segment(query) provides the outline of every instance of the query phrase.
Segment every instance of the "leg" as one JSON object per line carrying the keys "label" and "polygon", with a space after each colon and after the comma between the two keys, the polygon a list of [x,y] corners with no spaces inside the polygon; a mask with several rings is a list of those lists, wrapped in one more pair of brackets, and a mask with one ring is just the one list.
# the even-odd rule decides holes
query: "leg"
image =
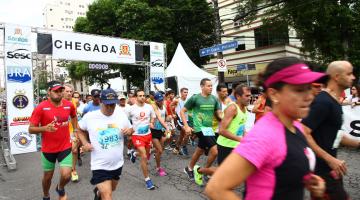
{"label": "leg", "polygon": [[78,176],[76,170],[76,165],[78,158],[78,154],[79,154],[78,150],[78,146],[79,146],[77,141],[74,140],[72,143],[72,165],[71,180],[75,182],[78,181]]}
{"label": "leg", "polygon": [[64,189],[65,185],[70,181],[71,172],[71,168],[69,167],[60,167],[60,180],[58,186],[59,189]]}
{"label": "leg", "polygon": [[163,151],[163,149],[161,143],[158,139],[153,138],[153,144],[155,148],[156,153],[155,156],[156,164],[157,168],[160,168],[160,161],[161,155]]}
{"label": "leg", "polygon": [[185,132],[183,128],[181,128],[180,134],[176,143],[176,147],[178,151],[179,150],[181,145],[183,144],[183,141],[185,136]]}
{"label": "leg", "polygon": [[188,168],[189,166],[189,168],[191,171],[199,159],[200,157],[204,152],[204,150],[198,147],[195,150],[194,154],[193,154],[190,162]]}
{"label": "leg", "polygon": [[111,181],[112,187],[112,191],[115,191],[119,182],[118,180],[113,180]]}
{"label": "leg", "polygon": [[112,180],[107,180],[105,181],[100,183],[95,186],[97,187],[100,194],[102,200],[112,200],[112,195],[113,187]]}
{"label": "leg", "polygon": [[218,154],[217,147],[216,145],[215,145],[211,147],[209,151],[209,155],[206,163],[205,168],[207,168],[211,167],[212,164],[216,158]]}
{"label": "leg", "polygon": [[149,174],[147,164],[147,151],[144,146],[139,146],[141,147],[137,147],[138,158],[139,156],[141,160],[140,161],[140,166],[143,172],[144,178],[150,177],[149,176]]}
{"label": "leg", "polygon": [[44,171],[42,182],[42,185],[44,197],[49,197],[49,190],[51,185],[51,181],[54,173],[54,170],[50,171]]}

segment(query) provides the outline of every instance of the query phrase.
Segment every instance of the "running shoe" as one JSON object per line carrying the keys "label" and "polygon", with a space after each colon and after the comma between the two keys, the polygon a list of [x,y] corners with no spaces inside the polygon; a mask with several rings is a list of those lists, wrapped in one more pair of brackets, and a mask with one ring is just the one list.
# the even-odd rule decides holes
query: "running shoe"
{"label": "running shoe", "polygon": [[132,163],[135,163],[136,161],[136,152],[134,151],[133,150],[130,154],[130,159]]}
{"label": "running shoe", "polygon": [[161,166],[157,171],[159,176],[166,176],[167,174],[164,169],[165,168],[161,168]]}
{"label": "running shoe", "polygon": [[72,171],[71,176],[71,181],[74,182],[78,182],[79,179],[78,175],[76,171]]}
{"label": "running shoe", "polygon": [[149,190],[154,190],[155,188],[155,187],[151,180],[150,179],[146,181],[146,188]]}
{"label": "running shoe", "polygon": [[189,156],[188,150],[186,146],[183,146],[180,150],[181,153],[186,156]]}
{"label": "running shoe", "polygon": [[164,147],[165,150],[169,150],[170,151],[174,149],[169,145],[168,145]]}
{"label": "running shoe", "polygon": [[201,175],[198,171],[199,168],[200,170],[200,166],[199,165],[195,165],[193,170],[195,183],[200,186],[203,186],[203,182],[202,173]]}
{"label": "running shoe", "polygon": [[174,154],[179,155],[183,155],[177,148],[173,148],[173,150],[172,150]]}
{"label": "running shoe", "polygon": [[185,166],[184,171],[190,180],[194,180],[194,174],[192,170],[191,172],[187,166],[186,168]]}

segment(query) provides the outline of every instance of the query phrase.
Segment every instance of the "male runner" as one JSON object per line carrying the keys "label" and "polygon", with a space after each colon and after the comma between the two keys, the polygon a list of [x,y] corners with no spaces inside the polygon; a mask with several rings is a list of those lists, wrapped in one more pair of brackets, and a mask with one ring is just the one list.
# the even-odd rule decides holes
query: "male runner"
{"label": "male runner", "polygon": [[143,90],[138,90],[135,92],[136,100],[136,104],[132,105],[128,112],[128,116],[132,122],[133,126],[134,132],[132,136],[132,141],[134,146],[137,150],[137,156],[140,156],[141,161],[140,162],[140,166],[142,170],[145,180],[147,190],[154,190],[155,188],[149,176],[148,165],[148,158],[150,158],[150,149],[152,145],[152,136],[149,128],[154,128],[154,124],[155,114],[153,109],[151,105],[145,103],[145,94]]}
{"label": "male runner", "polygon": [[91,91],[92,101],[88,102],[83,111],[83,115],[84,115],[89,112],[99,110],[100,108],[100,92],[102,92],[98,89],[94,89]]}
{"label": "male runner", "polygon": [[[175,100],[178,102],[176,102],[177,106],[176,106],[175,110],[177,117],[177,123],[180,128],[181,128],[180,133],[180,135],[177,140],[175,149],[181,154],[187,156],[188,156],[188,150],[186,146],[187,142],[188,142],[189,136],[185,134],[184,126],[182,121],[180,117],[180,112],[181,110],[184,106],[187,100],[188,90],[188,88],[181,88],[180,91],[180,98]],[[186,112],[186,119],[189,125],[189,123],[188,114]]]}
{"label": "male runner", "polygon": [[[91,184],[96,185],[94,190],[95,196],[95,200],[112,200],[112,192],[116,190],[124,162],[123,156],[124,142],[124,135],[130,135],[133,131],[130,123],[125,113],[119,110],[115,109],[118,101],[116,92],[113,89],[109,88],[102,91],[100,96],[101,104],[101,109],[99,110],[88,113],[79,123],[80,130],[79,131],[79,136],[81,141],[84,145],[84,151],[91,151],[91,167],[92,173]],[[90,139],[90,143],[88,140],[88,135]]]}
{"label": "male runner", "polygon": [[198,146],[195,151],[188,166],[184,167],[184,171],[191,181],[194,177],[193,168],[200,157],[203,153],[208,154],[208,159],[205,168],[209,168],[211,166],[217,155],[216,138],[215,134],[212,128],[213,118],[216,117],[220,120],[221,111],[220,104],[217,100],[215,96],[211,95],[212,89],[212,83],[210,79],[205,78],[200,81],[201,93],[192,96],[185,104],[184,108],[182,108],[180,113],[182,121],[183,121],[186,134],[190,135],[192,130],[189,126],[187,122],[185,113],[189,110],[193,110],[193,119],[194,129],[195,133],[199,139]]}
{"label": "male runner", "polygon": [[34,134],[41,134],[42,138],[41,160],[44,173],[42,181],[43,195],[43,200],[50,200],[49,191],[51,184],[51,182],[54,172],[56,160],[60,163],[60,180],[56,188],[60,200],[66,200],[67,198],[65,191],[65,186],[70,180],[72,164],[72,159],[69,126],[69,118],[70,116],[73,127],[77,127],[77,123],[76,110],[72,103],[62,98],[62,95],[64,88],[59,81],[52,81],[48,83],[48,99],[40,103],[34,110],[30,119],[29,133]]}
{"label": "male runner", "polygon": [[[80,145],[79,142],[78,134],[75,131],[75,130],[70,122],[69,125],[69,127],[70,137],[72,145],[72,164],[71,181],[74,182],[78,182],[79,179],[78,174],[76,170],[76,164],[79,157],[78,149]],[[72,98],[74,90],[73,86],[70,84],[64,84],[64,88],[63,97],[66,101],[67,100],[72,103],[76,110],[77,110],[76,100]]]}
{"label": "male runner", "polygon": [[343,120],[342,117],[342,109],[340,100],[342,92],[351,86],[355,78],[353,74],[353,66],[347,61],[335,61],[330,63],[327,69],[327,73],[329,77],[325,89],[318,94],[311,105],[310,112],[306,118],[302,120],[305,130],[305,135],[310,147],[313,149],[317,156],[315,169],[315,173],[323,178],[326,183],[326,188],[325,195],[327,200],[343,200],[350,199],[344,188],[342,178],[347,172],[347,167],[345,161],[337,159],[337,149],[340,141],[342,145],[356,148],[360,148],[360,142],[352,139],[342,134],[341,128]]}

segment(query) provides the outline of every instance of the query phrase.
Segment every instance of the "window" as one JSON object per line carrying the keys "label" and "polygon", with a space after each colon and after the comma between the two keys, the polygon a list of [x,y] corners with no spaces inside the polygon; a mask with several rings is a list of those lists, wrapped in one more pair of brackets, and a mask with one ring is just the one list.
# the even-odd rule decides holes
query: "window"
{"label": "window", "polygon": [[53,25],[50,26],[53,27]]}
{"label": "window", "polygon": [[254,30],[255,38],[255,48],[262,47],[279,44],[288,44],[289,42],[288,29],[287,25],[275,25],[267,26],[265,25],[261,27]]}
{"label": "window", "polygon": [[52,11],[52,8],[48,9],[51,11]]}
{"label": "window", "polygon": [[65,20],[63,19],[65,18],[61,18],[61,21]]}
{"label": "window", "polygon": [[240,37],[235,37],[234,40],[237,41],[238,41],[238,46],[235,50],[237,51],[246,50],[245,41],[245,36],[238,36]]}

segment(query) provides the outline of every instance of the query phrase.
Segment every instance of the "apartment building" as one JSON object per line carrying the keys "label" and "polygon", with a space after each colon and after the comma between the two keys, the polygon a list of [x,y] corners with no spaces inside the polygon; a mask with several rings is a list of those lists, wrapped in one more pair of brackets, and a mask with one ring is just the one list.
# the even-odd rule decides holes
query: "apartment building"
{"label": "apartment building", "polygon": [[[286,56],[295,56],[303,59],[304,54],[300,51],[301,41],[297,39],[295,30],[290,27],[280,30],[270,30],[264,27],[261,19],[264,15],[264,10],[260,10],[257,14],[257,19],[245,25],[239,21],[234,21],[235,17],[238,15],[237,8],[239,0],[218,0],[219,9],[219,13],[221,21],[222,31],[222,35],[221,39],[223,44],[234,40],[238,42],[238,48],[229,50],[222,52],[227,63],[227,70],[225,73],[225,82],[231,84],[233,82],[240,82],[247,83],[252,87],[254,84],[253,79],[258,72],[264,69],[266,65],[274,59]],[[217,75],[217,59],[215,54],[208,63],[203,67],[210,73]],[[247,66],[249,70],[244,69],[244,66]]]}

